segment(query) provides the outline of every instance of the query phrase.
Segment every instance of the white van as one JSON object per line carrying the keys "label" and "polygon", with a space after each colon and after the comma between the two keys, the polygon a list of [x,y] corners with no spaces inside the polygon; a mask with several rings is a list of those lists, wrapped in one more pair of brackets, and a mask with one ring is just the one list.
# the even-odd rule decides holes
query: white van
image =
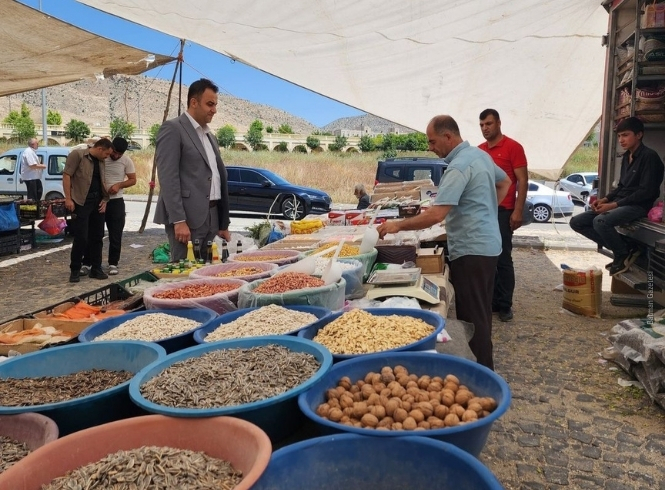
{"label": "white van", "polygon": [[[41,163],[48,167],[42,172],[43,198],[47,200],[64,198],[62,176],[67,157],[70,151],[70,147],[39,147],[36,152]],[[18,148],[6,152],[0,155],[0,195],[14,195],[27,196],[27,189],[20,177],[21,158],[25,148]]]}

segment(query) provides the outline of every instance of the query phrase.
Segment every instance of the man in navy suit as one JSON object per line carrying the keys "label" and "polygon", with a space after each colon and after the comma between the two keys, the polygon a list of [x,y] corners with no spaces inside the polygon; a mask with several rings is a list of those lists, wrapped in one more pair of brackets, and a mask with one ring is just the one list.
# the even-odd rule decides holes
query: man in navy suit
{"label": "man in navy suit", "polygon": [[170,247],[171,261],[175,262],[186,258],[188,241],[198,240],[202,247],[217,236],[230,240],[229,223],[229,202],[226,170],[223,163],[216,138],[208,126],[217,111],[218,87],[209,80],[201,78],[189,87],[186,112],[178,117],[165,122],[161,127],[157,136],[155,156],[160,188],[154,222],[164,224]]}

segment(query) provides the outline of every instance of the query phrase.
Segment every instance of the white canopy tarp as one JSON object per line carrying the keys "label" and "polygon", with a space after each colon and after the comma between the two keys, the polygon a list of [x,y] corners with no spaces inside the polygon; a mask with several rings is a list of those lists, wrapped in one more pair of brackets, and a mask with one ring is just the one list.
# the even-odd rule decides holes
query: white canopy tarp
{"label": "white canopy tarp", "polygon": [[180,0],[77,0],[82,3],[179,38],[185,38],[291,82],[364,111],[423,132],[429,119],[436,114],[451,114],[459,123],[463,137],[475,145],[482,141],[477,117],[484,108],[493,107],[501,114],[503,132],[524,144],[531,170],[553,179],[599,119],[602,99],[605,51],[600,38],[607,30],[607,14],[598,0],[287,0],[277,2],[265,0],[198,0],[194,3]]}
{"label": "white canopy tarp", "polygon": [[4,96],[50,86],[103,76],[108,77],[117,74],[134,75],[175,60],[170,57],[152,54],[96,35],[47,15],[13,0],[0,0],[0,18],[2,22],[0,29],[0,96]]}

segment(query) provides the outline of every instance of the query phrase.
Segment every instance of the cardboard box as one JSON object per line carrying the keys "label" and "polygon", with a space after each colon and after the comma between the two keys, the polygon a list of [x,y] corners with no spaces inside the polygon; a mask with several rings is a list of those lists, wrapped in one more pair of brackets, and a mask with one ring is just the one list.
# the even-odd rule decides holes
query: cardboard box
{"label": "cardboard box", "polygon": [[399,206],[399,212],[398,216],[401,218],[412,217],[420,214],[421,207],[420,204],[405,204]]}
{"label": "cardboard box", "polygon": [[424,249],[422,248],[417,251],[416,262],[416,266],[421,268],[421,274],[436,274],[441,273],[444,269],[445,258],[444,257],[444,250],[441,246],[433,249]]}
{"label": "cardboard box", "polygon": [[393,199],[397,198],[406,197],[413,199],[420,200],[420,189],[408,191],[382,192],[376,192],[370,196],[371,203],[375,203],[380,200],[384,198]]}
{"label": "cardboard box", "polygon": [[[18,318],[0,325],[0,332],[19,331],[28,330],[38,325],[45,326],[51,326],[60,330],[78,334],[94,322],[85,320],[79,321],[62,320],[50,318]],[[0,344],[0,355],[7,356],[11,350],[23,354],[36,351],[46,347],[35,344],[26,343],[17,345],[5,344]],[[50,344],[48,347],[61,344]]]}
{"label": "cardboard box", "polygon": [[438,187],[436,186],[429,186],[425,187],[420,188],[420,197],[421,201],[433,201],[436,196],[438,192]]}

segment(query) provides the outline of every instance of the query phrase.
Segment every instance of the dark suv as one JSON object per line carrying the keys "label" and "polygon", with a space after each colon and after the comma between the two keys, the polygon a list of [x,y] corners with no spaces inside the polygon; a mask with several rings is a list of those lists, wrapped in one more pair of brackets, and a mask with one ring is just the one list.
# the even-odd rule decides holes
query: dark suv
{"label": "dark suv", "polygon": [[415,157],[404,157],[400,158],[391,158],[383,160],[379,160],[378,163],[375,181],[375,185],[382,183],[399,182],[429,179],[433,181],[434,185],[438,185],[441,178],[448,165],[443,159],[439,158]]}

